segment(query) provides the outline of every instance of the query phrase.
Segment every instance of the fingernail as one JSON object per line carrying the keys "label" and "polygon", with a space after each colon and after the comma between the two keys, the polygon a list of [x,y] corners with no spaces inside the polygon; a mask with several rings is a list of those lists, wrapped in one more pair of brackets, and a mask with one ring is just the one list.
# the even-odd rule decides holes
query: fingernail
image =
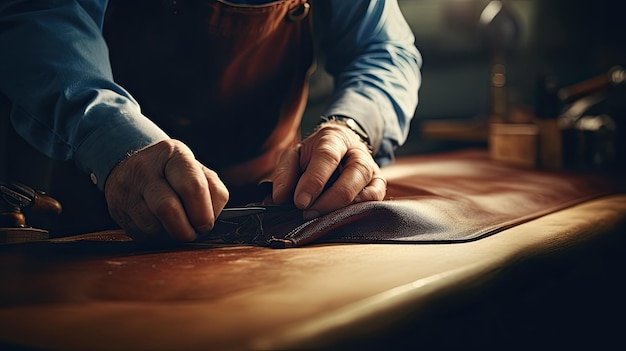
{"label": "fingernail", "polygon": [[282,183],[280,184],[273,184],[272,188],[270,189],[272,190],[271,193],[279,193],[284,192],[286,185]]}
{"label": "fingernail", "polygon": [[198,233],[205,234],[210,232],[213,228],[213,226],[211,225],[205,225],[207,226],[203,226],[199,227],[196,229]]}
{"label": "fingernail", "polygon": [[303,214],[303,218],[306,220],[310,220],[316,218],[320,216],[320,213],[317,211],[312,210],[310,211],[304,211]]}
{"label": "fingernail", "polygon": [[296,205],[301,208],[307,208],[310,204],[312,199],[312,195],[308,193],[302,193],[297,197],[296,201]]}
{"label": "fingernail", "polygon": [[180,236],[180,240],[184,242],[190,242],[196,240],[197,236],[198,235],[194,232],[188,232],[190,233],[185,233],[181,238]]}

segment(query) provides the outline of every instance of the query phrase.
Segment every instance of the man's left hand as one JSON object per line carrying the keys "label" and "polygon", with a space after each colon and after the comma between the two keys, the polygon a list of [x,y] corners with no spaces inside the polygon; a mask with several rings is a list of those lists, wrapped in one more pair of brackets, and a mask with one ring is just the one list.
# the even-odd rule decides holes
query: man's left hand
{"label": "man's left hand", "polygon": [[386,194],[386,181],[382,176],[381,171],[371,155],[367,145],[359,136],[346,126],[332,122],[325,122],[312,134],[295,147],[288,150],[283,154],[273,176],[273,191],[272,198],[275,203],[285,203],[293,201],[296,206],[304,211],[304,219],[311,219],[354,203],[383,200]]}

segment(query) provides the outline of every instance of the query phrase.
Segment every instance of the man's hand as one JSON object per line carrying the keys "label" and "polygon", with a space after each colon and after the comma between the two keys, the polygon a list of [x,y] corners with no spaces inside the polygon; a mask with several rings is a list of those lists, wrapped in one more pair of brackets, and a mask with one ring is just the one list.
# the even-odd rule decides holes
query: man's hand
{"label": "man's hand", "polygon": [[370,154],[367,146],[356,133],[345,126],[331,122],[325,122],[319,129],[297,146],[286,151],[282,156],[280,162],[273,175],[273,191],[272,198],[275,203],[284,203],[293,201],[296,206],[304,211],[304,218],[310,219],[346,206],[352,203],[383,200],[386,193],[386,180],[382,177],[380,169]]}
{"label": "man's hand", "polygon": [[155,235],[166,233],[180,241],[191,241],[196,238],[196,234],[210,231],[213,227],[216,217],[222,210],[228,200],[228,191],[216,173],[201,165],[187,146],[176,140],[165,140],[137,152],[118,165],[110,174],[105,185],[105,194],[111,216],[127,233],[135,238],[142,238],[147,235]]}

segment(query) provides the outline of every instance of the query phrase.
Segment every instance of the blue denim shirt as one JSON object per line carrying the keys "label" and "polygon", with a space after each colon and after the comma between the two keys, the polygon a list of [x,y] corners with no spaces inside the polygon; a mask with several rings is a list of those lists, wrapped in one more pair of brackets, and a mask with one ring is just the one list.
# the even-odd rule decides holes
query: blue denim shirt
{"label": "blue denim shirt", "polygon": [[[48,157],[63,160],[73,159],[101,190],[109,173],[128,154],[167,138],[167,134],[142,114],[139,104],[125,89],[114,82],[108,57],[107,47],[102,35],[102,27],[107,0],[3,0],[0,4],[0,91],[12,101],[11,122],[19,134]],[[420,83],[421,56],[414,43],[414,37],[399,8],[397,1],[355,0],[329,0],[329,16],[324,19],[327,34],[320,39],[327,58],[326,70],[335,77],[335,90],[324,115],[345,115],[355,118],[368,133],[374,145],[380,145],[375,154],[376,160],[381,166],[392,162],[394,149],[406,140],[410,122],[416,108]],[[230,3],[267,3],[267,0],[229,0]]]}

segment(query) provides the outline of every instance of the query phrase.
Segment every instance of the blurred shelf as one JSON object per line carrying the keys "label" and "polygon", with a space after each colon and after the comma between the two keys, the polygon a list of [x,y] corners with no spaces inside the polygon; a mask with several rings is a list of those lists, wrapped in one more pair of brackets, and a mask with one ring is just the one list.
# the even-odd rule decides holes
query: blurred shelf
{"label": "blurred shelf", "polygon": [[422,138],[438,140],[463,141],[486,141],[488,137],[488,125],[486,119],[480,118],[475,119],[441,120],[432,120],[422,121],[419,126],[420,130],[420,134]]}

